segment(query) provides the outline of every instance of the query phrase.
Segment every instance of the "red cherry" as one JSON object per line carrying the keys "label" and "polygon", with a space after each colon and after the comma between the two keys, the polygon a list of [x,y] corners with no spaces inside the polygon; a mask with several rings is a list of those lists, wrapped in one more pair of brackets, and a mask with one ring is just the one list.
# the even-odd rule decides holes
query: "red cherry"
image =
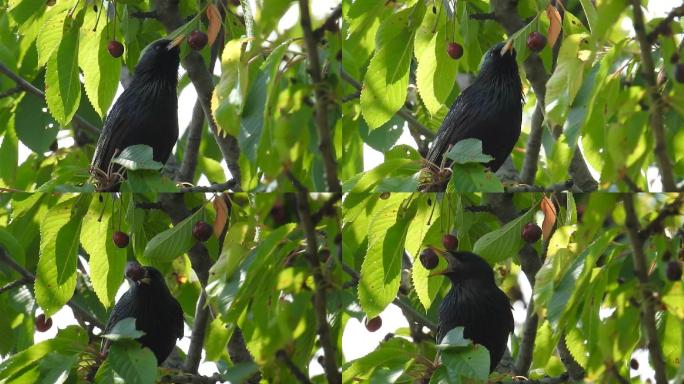
{"label": "red cherry", "polygon": [[382,320],[380,316],[378,316],[371,319],[366,318],[365,323],[365,325],[366,329],[370,332],[374,332],[378,330],[382,325]]}
{"label": "red cherry", "polygon": [[53,320],[49,317],[46,318],[45,314],[41,314],[36,317],[35,322],[35,327],[37,331],[41,332],[45,332],[51,328]]}
{"label": "red cherry", "polygon": [[419,257],[420,261],[424,268],[431,270],[437,267],[439,261],[438,256],[435,251],[431,248],[425,248],[421,253]]}
{"label": "red cherry", "polygon": [[123,55],[124,51],[124,47],[123,44],[116,40],[112,40],[108,42],[107,48],[109,52],[112,57],[117,58]]}
{"label": "red cherry", "polygon": [[117,232],[114,232],[112,237],[113,241],[118,248],[124,248],[128,246],[129,242],[129,237],[126,233],[119,231],[115,231]]}
{"label": "red cherry", "polygon": [[541,238],[542,232],[541,228],[537,224],[533,223],[528,223],[523,227],[522,236],[523,240],[528,243],[533,243],[537,241]]}
{"label": "red cherry", "polygon": [[458,246],[458,241],[457,237],[451,234],[444,234],[442,238],[442,243],[444,247],[448,250],[455,250]]}
{"label": "red cherry", "polygon": [[535,32],[530,33],[527,39],[527,47],[531,50],[535,52],[540,52],[546,46],[547,40],[545,36],[540,33],[535,31]]}
{"label": "red cherry", "polygon": [[455,60],[459,59],[463,54],[463,47],[459,44],[455,42],[449,42],[447,46],[447,52],[450,57]]}
{"label": "red cherry", "polygon": [[199,241],[204,242],[210,238],[213,231],[212,227],[204,221],[197,221],[193,227],[192,232],[193,237]]}
{"label": "red cherry", "polygon": [[203,32],[196,30],[190,33],[187,39],[189,46],[194,50],[201,50],[207,44],[208,40],[208,36]]}

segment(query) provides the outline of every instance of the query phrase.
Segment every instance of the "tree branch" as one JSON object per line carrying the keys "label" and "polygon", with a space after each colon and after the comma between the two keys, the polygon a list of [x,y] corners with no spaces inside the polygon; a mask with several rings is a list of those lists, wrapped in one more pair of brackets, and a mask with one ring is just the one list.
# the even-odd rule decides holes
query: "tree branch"
{"label": "tree branch", "polygon": [[504,188],[507,193],[530,192],[559,192],[568,191],[572,189],[574,185],[573,180],[569,180],[563,183],[556,184],[546,187],[531,185],[517,185]]}
{"label": "tree branch", "polygon": [[632,246],[632,253],[635,271],[639,282],[641,312],[640,313],[642,326],[644,329],[652,367],[653,367],[657,384],[665,384],[668,382],[666,374],[666,370],[664,358],[658,337],[658,331],[656,327],[654,300],[654,295],[649,286],[647,259],[643,249],[643,243],[642,239],[639,235],[640,229],[639,220],[636,213],[632,194],[623,194],[623,200],[626,217],[625,223]]}
{"label": "tree branch", "polygon": [[202,129],[204,125],[204,114],[201,103],[198,98],[193,108],[192,117],[186,129],[188,133],[185,150],[183,154],[183,159],[178,173],[175,181],[182,182],[192,183],[194,178],[194,173],[196,169],[202,134]]}
{"label": "tree branch", "polygon": [[562,363],[566,368],[570,378],[575,381],[581,381],[585,376],[585,371],[583,367],[575,360],[568,348],[565,338],[565,334],[563,334],[556,348]]}
{"label": "tree branch", "polygon": [[337,167],[334,150],[331,137],[331,130],[328,124],[328,111],[329,98],[323,78],[318,53],[318,40],[312,30],[308,0],[299,0],[300,22],[303,31],[308,57],[309,68],[308,70],[313,82],[316,97],[315,104],[315,120],[319,138],[319,142],[318,146],[324,162],[325,173],[328,190],[332,192],[341,192],[341,186],[337,174]]}
{"label": "tree branch", "polygon": [[5,293],[3,292],[8,291],[23,285],[31,283],[32,281],[31,279],[23,278],[22,278],[9,283],[1,287],[0,288],[0,294]]}
{"label": "tree branch", "polygon": [[[13,72],[7,67],[2,63],[0,63],[0,72],[4,74],[8,77],[12,79],[18,86],[40,98],[45,100],[45,96],[43,92],[29,82]],[[81,126],[91,133],[99,136],[100,129],[96,127],[87,121],[77,114],[75,114],[72,120],[76,120]]]}
{"label": "tree branch", "polygon": [[474,13],[469,15],[469,18],[473,20],[496,20],[496,18],[494,12],[491,12],[487,13]]}
{"label": "tree branch", "polygon": [[641,51],[641,65],[642,73],[646,82],[646,89],[649,96],[650,107],[649,111],[651,128],[655,141],[654,153],[658,164],[664,192],[675,192],[677,189],[675,181],[673,167],[668,156],[663,117],[662,101],[657,86],[655,72],[655,65],[651,53],[651,44],[646,34],[643,14],[640,0],[631,0],[633,11],[633,22],[636,35]]}
{"label": "tree branch", "polygon": [[209,317],[209,308],[206,304],[206,293],[202,287],[196,308],[195,317],[192,330],[192,337],[185,360],[183,363],[183,372],[197,373],[202,355],[202,351]]}
{"label": "tree branch", "polygon": [[291,180],[297,190],[296,194],[297,208],[301,227],[306,237],[307,258],[312,268],[312,272],[315,284],[314,304],[314,308],[317,321],[317,329],[320,344],[324,352],[324,369],[328,383],[335,384],[341,384],[341,375],[337,366],[337,349],[333,340],[327,318],[326,303],[326,289],[328,285],[324,277],[317,251],[316,238],[316,231],[311,216],[308,198],[308,192],[300,182],[287,170],[286,174]]}
{"label": "tree branch", "polygon": [[342,13],[341,4],[335,8],[322,25],[314,30],[313,33],[314,38],[319,42],[323,37],[326,30],[333,32],[338,31],[339,27],[338,23],[340,18],[342,17]]}
{"label": "tree branch", "polygon": [[[193,51],[184,58],[183,57],[182,63],[197,92],[198,99],[201,104],[208,124],[225,160],[232,177],[236,182],[235,189],[240,191],[241,172],[239,164],[239,157],[240,149],[236,138],[230,135],[221,136],[215,121],[211,112],[211,96],[214,89],[214,85],[212,76],[199,53]],[[179,2],[176,0],[154,0],[155,12],[157,13],[158,19],[164,26],[168,33],[183,25],[183,20],[180,16],[179,9]]]}
{"label": "tree branch", "polygon": [[657,39],[658,35],[663,34],[667,34],[671,30],[669,24],[673,21],[675,17],[684,17],[684,4],[671,10],[669,14],[647,35],[647,42],[652,45]]}
{"label": "tree branch", "polygon": [[297,367],[287,355],[284,350],[278,350],[276,353],[276,358],[286,366],[290,370],[293,375],[300,383],[307,384],[313,384],[309,378]]}
{"label": "tree branch", "polygon": [[669,217],[680,214],[680,210],[684,201],[684,194],[679,193],[673,202],[664,206],[659,212],[655,219],[649,223],[637,233],[642,242],[655,233],[662,232],[663,226],[663,222]]}

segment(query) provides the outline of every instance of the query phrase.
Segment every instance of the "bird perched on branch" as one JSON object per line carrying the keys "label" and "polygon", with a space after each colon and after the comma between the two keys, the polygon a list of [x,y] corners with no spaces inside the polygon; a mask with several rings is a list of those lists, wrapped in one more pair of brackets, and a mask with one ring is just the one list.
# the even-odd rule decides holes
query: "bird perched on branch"
{"label": "bird perched on branch", "polygon": [[[138,341],[153,352],[159,365],[163,363],[172,351],[176,344],[176,340],[182,338],[184,333],[184,325],[183,312],[180,305],[170,292],[160,271],[150,266],[142,266],[135,262],[129,262],[126,268],[125,276],[130,285],[129,289],[118,301],[112,311],[103,333],[109,333],[117,322],[130,317],[135,318],[136,329],[145,333]],[[109,340],[105,340],[102,349],[105,354],[109,348]]]}
{"label": "bird perched on branch", "polygon": [[166,163],[178,138],[177,99],[177,74],[180,60],[178,44],[182,40],[178,39],[172,41],[163,39],[154,42],[146,47],[136,68],[132,81],[115,103],[107,116],[96,146],[90,169],[98,190],[116,190],[119,182],[123,179],[120,166],[110,164],[112,158],[127,147],[138,144],[144,144],[153,148],[153,160]]}
{"label": "bird perched on branch", "polygon": [[483,152],[495,158],[486,165],[493,171],[498,170],[511,152],[520,135],[523,103],[522,88],[514,51],[508,44],[500,43],[489,50],[485,55],[479,73],[471,85],[460,94],[452,105],[440,127],[426,157],[429,169],[438,174],[442,164],[448,163],[442,158],[450,147],[459,141],[470,138],[480,139]]}
{"label": "bird perched on branch", "polygon": [[449,331],[456,327],[464,326],[464,337],[470,339],[474,343],[486,347],[490,355],[490,373],[496,368],[506,349],[509,334],[513,331],[514,323],[509,300],[505,293],[496,286],[494,278],[494,272],[487,262],[477,255],[469,252],[460,252],[446,251],[443,255],[448,263],[447,269],[430,275],[445,275],[451,282],[452,286],[440,305],[438,326],[436,341],[439,344]]}

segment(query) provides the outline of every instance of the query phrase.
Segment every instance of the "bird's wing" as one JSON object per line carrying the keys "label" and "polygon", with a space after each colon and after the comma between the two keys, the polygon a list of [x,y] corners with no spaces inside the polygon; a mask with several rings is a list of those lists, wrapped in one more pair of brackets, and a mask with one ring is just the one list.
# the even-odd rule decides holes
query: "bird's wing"
{"label": "bird's wing", "polygon": [[99,168],[104,171],[107,171],[107,167],[116,149],[122,150],[125,148],[118,148],[121,144],[125,136],[133,127],[130,126],[133,122],[131,118],[133,111],[128,111],[129,107],[125,101],[127,95],[125,91],[114,105],[107,116],[101,133],[97,143],[95,153],[93,157],[92,166]]}
{"label": "bird's wing", "polygon": [[474,122],[481,117],[483,110],[482,106],[474,105],[473,88],[472,86],[465,89],[457,98],[447,114],[438,131],[427,156],[427,160],[435,165],[439,166],[442,160],[442,157],[446,152],[450,144],[451,144],[469,137],[472,133],[470,131]]}
{"label": "bird's wing", "polygon": [[[129,317],[133,317],[133,313],[134,309],[133,304],[133,299],[131,291],[129,290],[117,301],[111,313],[105,328],[102,332],[102,334],[106,334],[110,332],[116,323],[125,318]],[[105,352],[108,350],[110,343],[110,339],[104,339],[102,345],[102,351]]]}
{"label": "bird's wing", "polygon": [[175,332],[177,339],[181,339],[184,335],[184,320],[182,308],[175,298],[172,297],[171,301],[173,310],[173,314],[171,318],[173,323],[173,329]]}

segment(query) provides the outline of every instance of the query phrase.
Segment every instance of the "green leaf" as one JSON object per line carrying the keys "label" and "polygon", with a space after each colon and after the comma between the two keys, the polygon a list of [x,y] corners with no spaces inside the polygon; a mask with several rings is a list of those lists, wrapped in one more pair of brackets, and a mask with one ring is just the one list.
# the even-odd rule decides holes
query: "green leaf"
{"label": "green leaf", "polygon": [[146,245],[144,253],[145,258],[156,260],[160,262],[169,262],[188,251],[197,241],[192,235],[192,229],[196,222],[202,220],[206,220],[206,211],[202,208],[173,227],[162,232],[153,237]]}
{"label": "green leaf", "polygon": [[459,381],[463,378],[468,378],[482,381],[486,381],[489,374],[490,360],[489,351],[482,345],[477,344],[460,351],[444,351],[441,356],[443,364],[447,367],[447,370],[450,381]]}
{"label": "green leaf", "polygon": [[[43,376],[52,372],[49,368],[41,375],[38,369],[40,365],[40,361],[51,354],[58,353],[64,355],[69,355],[78,356],[86,347],[88,343],[88,339],[85,330],[78,326],[68,326],[66,329],[59,330],[55,338],[43,341],[15,354],[0,364],[0,382],[16,383],[35,382]],[[32,368],[39,372],[27,371]]]}
{"label": "green leaf", "polygon": [[70,299],[76,286],[76,274],[79,244],[79,237],[83,217],[85,213],[83,206],[88,207],[91,197],[88,193],[68,199],[50,209],[41,224],[40,229],[40,254],[36,276],[35,289],[37,302],[45,311],[47,316],[54,314]]}
{"label": "green leaf", "polygon": [[132,340],[122,340],[113,343],[110,348],[108,356],[108,360],[112,368],[126,383],[135,384],[150,384],[154,383],[157,377],[157,361],[155,356],[149,348],[142,348],[140,343]]}
{"label": "green leaf", "polygon": [[[407,250],[414,256],[414,262],[412,266],[412,282],[419,300],[427,313],[441,288],[444,278],[441,276],[429,276],[432,271],[426,269],[417,259],[422,246],[429,244],[428,239],[434,238],[438,233],[440,238],[443,231],[444,223],[441,216],[441,209],[437,209],[433,210],[431,206],[427,206],[426,199],[417,200],[419,208],[415,218],[413,219],[407,235],[406,246]],[[445,264],[444,258],[440,258],[440,263]],[[428,228],[430,216],[432,221]],[[438,204],[438,201],[433,201],[432,204]],[[418,236],[417,240],[413,236]],[[442,268],[438,264],[438,268]]]}
{"label": "green leaf", "polygon": [[[368,126],[372,130],[380,126],[386,122],[399,110],[406,100],[409,75],[408,71],[412,56],[412,50],[414,34],[414,29],[410,27],[409,18],[412,13],[413,8],[408,8],[394,14],[383,21],[377,33],[376,39],[382,44],[377,44],[376,52],[371,60],[363,81],[363,86],[360,97],[361,112]],[[387,39],[389,34],[392,34],[392,39]]]}
{"label": "green leaf", "polygon": [[20,265],[25,265],[26,260],[25,251],[24,247],[18,241],[7,229],[0,227],[0,246],[8,253],[10,257]]}
{"label": "green leaf", "polygon": [[17,136],[14,127],[9,123],[2,138],[2,144],[0,144],[0,161],[3,165],[0,169],[0,177],[6,186],[15,185],[15,183],[18,161],[18,154],[19,150]]}
{"label": "green leaf", "polygon": [[443,351],[452,350],[456,347],[464,347],[473,344],[471,340],[464,337],[464,327],[460,326],[450,330],[436,346],[437,349]]}
{"label": "green leaf", "polygon": [[226,352],[226,346],[232,333],[227,328],[226,324],[220,317],[216,317],[210,322],[205,339],[205,343],[204,347],[206,352],[206,361],[218,361]]}
{"label": "green leaf", "polygon": [[375,168],[362,174],[354,184],[348,182],[343,185],[343,191],[355,193],[362,192],[368,192],[373,191],[376,186],[386,178],[390,176],[394,177],[411,176],[420,170],[421,164],[419,160],[405,159],[394,159],[386,161],[379,165]]}
{"label": "green leaf", "polygon": [[[26,93],[22,97],[16,109],[15,122],[15,127],[18,139],[25,145],[34,152],[41,153],[48,151],[50,146],[55,140],[60,129],[59,125],[48,111],[45,100]],[[41,75],[33,84],[40,89],[44,87],[44,80]]]}
{"label": "green leaf", "polygon": [[137,330],[136,325],[136,318],[129,317],[121,320],[117,322],[111,330],[106,334],[102,335],[104,338],[115,341],[129,339],[136,339],[141,337],[145,334],[143,331]]}
{"label": "green leaf", "polygon": [[[438,15],[427,12],[420,27],[416,33],[416,45],[415,54],[418,62],[416,72],[416,84],[420,97],[430,114],[434,115],[442,108],[448,108],[445,104],[456,82],[456,78],[459,68],[459,61],[451,58],[447,52],[447,39],[443,16],[437,21]],[[428,41],[425,46],[419,51],[418,41],[423,35]]]}
{"label": "green leaf", "polygon": [[45,95],[48,107],[53,117],[63,126],[69,123],[76,112],[79,105],[81,94],[81,84],[79,79],[78,58],[78,50],[79,32],[77,28],[72,28],[66,32],[56,51],[52,53],[47,63],[47,68],[45,78]]}
{"label": "green leaf", "polygon": [[503,186],[494,173],[489,172],[485,172],[484,167],[478,163],[456,164],[451,165],[452,175],[447,186],[447,192],[504,192]]}
{"label": "green leaf", "polygon": [[368,249],[361,268],[358,290],[359,303],[369,318],[377,316],[395,298],[399,288],[401,277],[402,258],[406,236],[412,216],[403,205],[407,195],[401,194],[393,194],[389,199],[383,200],[376,214],[371,219],[368,230]]}
{"label": "green leaf", "polygon": [[537,210],[536,202],[526,213],[507,223],[500,228],[485,234],[476,241],[473,247],[473,253],[480,255],[491,264],[505,260],[516,255],[523,244],[523,240],[521,235],[523,226],[533,220],[534,214]]}
{"label": "green leaf", "polygon": [[36,39],[36,46],[38,54],[38,66],[43,67],[59,46],[64,34],[64,25],[69,9],[65,1],[56,6],[45,13],[44,20]]}
{"label": "green leaf", "polygon": [[482,152],[482,143],[479,139],[470,138],[468,139],[462,140],[456,143],[446,155],[446,157],[459,164],[474,163],[486,163],[494,159],[493,157]]}
{"label": "green leaf", "polygon": [[225,45],[221,59],[221,77],[212,96],[212,111],[221,132],[235,136],[239,136],[240,124],[240,120],[246,97],[249,77],[248,72],[249,67],[242,62],[241,58],[242,48],[245,38],[239,38],[228,41]]}
{"label": "green leaf", "polygon": [[592,32],[596,30],[596,25],[599,21],[599,17],[596,9],[593,3],[589,0],[580,0],[580,2],[584,11],[589,27]]}
{"label": "green leaf", "polygon": [[142,144],[130,146],[121,151],[117,156],[112,159],[112,162],[119,164],[130,170],[158,170],[163,168],[163,164],[153,160],[153,149],[149,146]]}
{"label": "green leaf", "polygon": [[385,342],[381,343],[376,350],[360,358],[353,361],[348,367],[344,367],[342,371],[343,383],[354,383],[358,377],[370,376],[376,368],[390,365],[396,362],[405,362],[411,358],[416,352],[416,345],[408,340],[401,338],[393,338]]}
{"label": "green leaf", "polygon": [[82,28],[79,50],[79,65],[83,72],[85,92],[92,106],[100,117],[104,117],[115,96],[118,86],[122,59],[112,57],[109,53],[107,47],[108,41],[106,23],[98,23],[98,30],[94,32],[89,26],[96,24],[97,12],[86,12],[84,24],[87,28]]}
{"label": "green leaf", "polygon": [[114,302],[115,297],[123,277],[126,261],[126,249],[118,248],[112,240],[115,224],[113,212],[117,199],[113,199],[110,194],[101,194],[102,202],[98,199],[93,199],[90,208],[83,221],[83,227],[81,231],[80,240],[83,247],[90,256],[89,262],[90,272],[89,276],[94,290],[101,303],[106,307],[110,307]]}
{"label": "green leaf", "polygon": [[567,112],[582,84],[585,66],[591,65],[593,54],[590,44],[590,36],[587,34],[573,34],[563,39],[559,54],[556,68],[547,83],[546,96],[546,117],[555,124],[563,124],[566,118]]}
{"label": "green leaf", "polygon": [[76,354],[67,355],[53,352],[45,356],[39,363],[39,368],[41,376],[40,384],[63,384],[68,378],[70,372],[78,360],[78,355]]}

